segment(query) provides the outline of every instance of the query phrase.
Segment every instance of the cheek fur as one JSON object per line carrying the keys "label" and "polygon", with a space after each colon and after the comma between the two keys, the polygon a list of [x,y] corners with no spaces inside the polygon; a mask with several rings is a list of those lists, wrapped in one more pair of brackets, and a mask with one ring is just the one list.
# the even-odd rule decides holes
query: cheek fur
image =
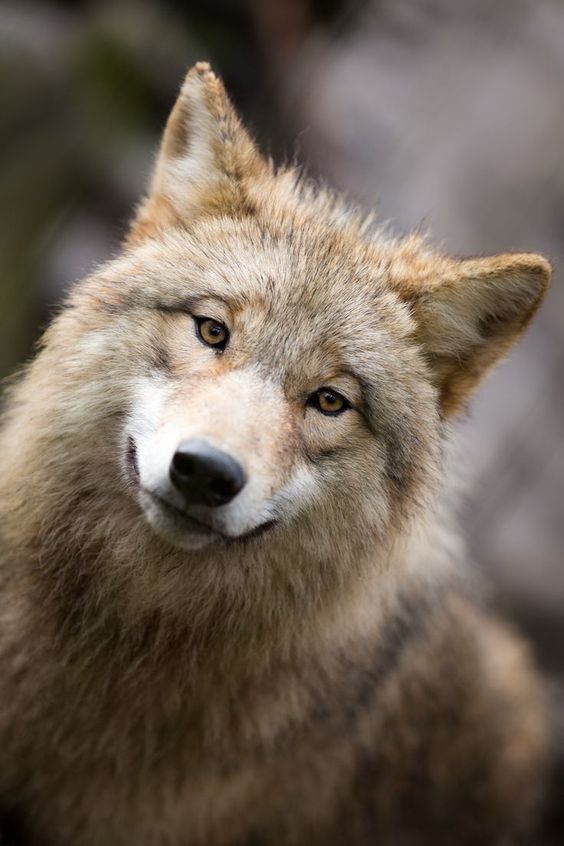
{"label": "cheek fur", "polygon": [[311,408],[307,408],[301,429],[301,437],[303,449],[306,457],[312,462],[332,456],[349,449],[352,442],[369,435],[360,422],[358,414],[352,410],[348,410],[339,415],[331,416],[325,415]]}

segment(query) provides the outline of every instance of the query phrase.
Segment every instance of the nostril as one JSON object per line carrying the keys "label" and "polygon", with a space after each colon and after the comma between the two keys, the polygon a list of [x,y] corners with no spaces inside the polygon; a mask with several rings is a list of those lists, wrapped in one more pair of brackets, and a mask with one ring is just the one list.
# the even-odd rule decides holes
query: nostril
{"label": "nostril", "polygon": [[238,493],[242,486],[238,484],[236,479],[231,478],[217,478],[211,482],[210,487],[211,491],[218,501],[223,501],[227,502],[231,499]]}
{"label": "nostril", "polygon": [[179,450],[174,455],[172,461],[172,466],[177,473],[182,476],[191,476],[195,470],[195,463],[193,455]]}
{"label": "nostril", "polygon": [[246,477],[240,464],[230,455],[211,446],[208,442],[198,439],[193,439],[181,443],[172,458],[169,475],[173,484],[183,495],[187,504],[199,504],[214,507],[226,504],[236,496],[246,483]]}

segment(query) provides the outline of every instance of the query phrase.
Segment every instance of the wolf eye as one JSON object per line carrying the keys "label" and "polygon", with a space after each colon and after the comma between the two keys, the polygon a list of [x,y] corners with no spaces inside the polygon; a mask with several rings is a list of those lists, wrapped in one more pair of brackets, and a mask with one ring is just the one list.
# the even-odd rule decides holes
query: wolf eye
{"label": "wolf eye", "polygon": [[222,351],[227,345],[229,338],[229,333],[226,327],[221,323],[211,318],[203,317],[195,317],[196,329],[196,333],[199,339],[206,345]]}
{"label": "wolf eye", "polygon": [[337,415],[350,408],[350,404],[346,398],[337,392],[327,388],[322,388],[310,396],[308,403],[317,410],[326,415]]}

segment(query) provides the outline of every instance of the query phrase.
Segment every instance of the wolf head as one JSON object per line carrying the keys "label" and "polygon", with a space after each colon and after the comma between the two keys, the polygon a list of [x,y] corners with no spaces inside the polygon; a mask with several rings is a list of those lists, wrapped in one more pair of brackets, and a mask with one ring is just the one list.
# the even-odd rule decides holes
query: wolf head
{"label": "wolf head", "polygon": [[353,559],[389,546],[415,516],[431,508],[440,468],[441,442],[447,419],[461,408],[486,371],[516,340],[540,304],[551,272],[545,259],[529,253],[458,261],[431,251],[419,237],[391,240],[328,192],[308,185],[293,169],[276,170],[259,152],[238,118],[219,80],[204,63],[189,71],[166,127],[148,195],[138,210],[122,255],[75,288],[67,307],[48,332],[44,350],[25,386],[43,438],[57,438],[57,460],[51,459],[50,501],[69,513],[87,501],[73,525],[111,538],[117,549],[133,525],[140,549],[149,534],[162,553],[196,550],[199,562],[271,549],[289,554],[298,547],[320,563],[343,556]]}

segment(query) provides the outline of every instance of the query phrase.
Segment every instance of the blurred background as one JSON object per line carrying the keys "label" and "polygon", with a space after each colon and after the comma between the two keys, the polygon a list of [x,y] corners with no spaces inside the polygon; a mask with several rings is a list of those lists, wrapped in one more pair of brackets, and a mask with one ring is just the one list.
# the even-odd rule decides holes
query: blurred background
{"label": "blurred background", "polygon": [[116,251],[134,205],[145,185],[160,132],[187,67],[200,58],[212,60],[261,145],[277,159],[298,158],[313,173],[392,220],[398,234],[418,225],[430,230],[435,241],[459,255],[508,251],[541,251],[553,261],[557,272],[547,303],[523,343],[482,389],[461,428],[460,456],[469,491],[461,516],[476,564],[491,575],[499,600],[528,632],[547,671],[564,676],[564,187],[564,0],[279,0],[42,2],[0,0],[0,376],[8,375],[29,355],[36,337],[69,284]]}

